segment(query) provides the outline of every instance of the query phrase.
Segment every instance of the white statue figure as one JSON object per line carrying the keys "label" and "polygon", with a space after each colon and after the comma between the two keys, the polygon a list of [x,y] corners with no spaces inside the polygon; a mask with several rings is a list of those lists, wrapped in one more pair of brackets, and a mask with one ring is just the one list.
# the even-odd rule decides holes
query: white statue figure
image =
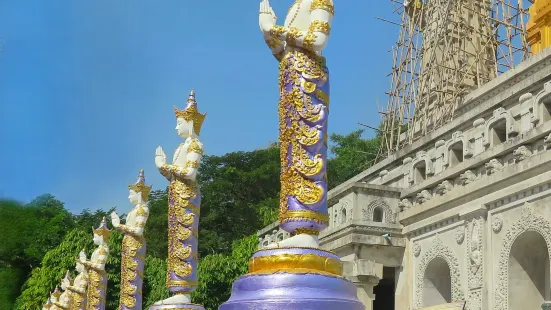
{"label": "white statue figure", "polygon": [[329,73],[325,59],[321,54],[329,39],[334,11],[333,0],[296,0],[287,13],[284,26],[276,25],[276,16],[268,0],[262,0],[260,4],[259,25],[264,38],[276,59],[280,60],[279,73],[280,100],[278,109],[279,115],[279,138],[281,153],[281,164],[280,227],[294,236],[280,242],[271,244],[267,247],[306,247],[319,248],[318,233],[328,226],[326,165],[327,161],[327,124],[329,109]]}
{"label": "white statue figure", "polygon": [[144,230],[149,214],[149,210],[146,203],[152,186],[145,185],[144,169],[141,169],[136,183],[128,186],[129,192],[129,202],[135,206],[127,215],[125,224],[120,224],[120,217],[113,211],[111,217],[113,227],[124,234],[122,245],[121,280],[119,309],[124,310],[142,310],[142,291],[144,268],[146,249],[146,242],[144,236]]}
{"label": "white statue figure", "polygon": [[104,310],[105,308],[107,285],[108,280],[105,268],[109,253],[108,242],[110,234],[110,231],[107,227],[105,217],[98,228],[93,230],[94,235],[93,239],[94,243],[97,247],[93,253],[89,261],[86,258],[85,254],[81,253],[79,258],[81,264],[83,264],[88,270],[89,281],[87,291],[87,299],[86,310]]}
{"label": "white statue figure", "polygon": [[199,222],[201,196],[196,180],[197,173],[203,154],[203,145],[199,139],[200,130],[206,115],[198,111],[194,92],[192,91],[189,96],[185,109],[181,110],[175,109],[176,123],[176,133],[186,141],[179,145],[174,154],[172,165],[167,163],[167,158],[162,148],[158,147],[156,151],[155,163],[161,174],[169,180],[168,233],[169,242],[167,272],[167,286],[173,296],[157,303],[150,309],[162,309],[162,305],[177,305],[183,307],[191,303],[190,294],[197,288],[197,234]]}
{"label": "white statue figure", "polygon": [[[86,310],[86,291],[88,284],[88,272],[84,266],[77,260],[76,266],[76,270],[79,274],[77,276],[74,280],[72,285],[67,288],[71,293],[71,303],[70,310]],[[86,257],[86,254],[84,250],[82,250],[79,255],[79,257]]]}
{"label": "white statue figure", "polygon": [[71,293],[68,289],[68,287],[72,285],[72,281],[73,281],[70,275],[70,271],[68,269],[65,275],[65,276],[61,281],[61,288],[63,291],[56,302],[54,303],[56,307],[61,309],[68,310],[70,309],[71,301]]}

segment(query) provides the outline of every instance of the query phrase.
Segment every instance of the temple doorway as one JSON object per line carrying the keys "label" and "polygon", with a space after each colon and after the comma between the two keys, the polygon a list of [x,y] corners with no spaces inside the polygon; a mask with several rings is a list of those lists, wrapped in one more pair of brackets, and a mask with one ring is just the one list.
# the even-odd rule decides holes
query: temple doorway
{"label": "temple doorway", "polygon": [[375,287],[374,286],[373,292],[375,296],[375,299],[373,303],[373,310],[394,310],[395,300],[395,267],[383,267],[383,277]]}
{"label": "temple doorway", "polygon": [[550,296],[550,265],[547,245],[543,237],[539,233],[532,231],[528,231],[521,234],[514,242],[509,256],[508,303],[508,310],[539,309],[544,300],[549,300]]}

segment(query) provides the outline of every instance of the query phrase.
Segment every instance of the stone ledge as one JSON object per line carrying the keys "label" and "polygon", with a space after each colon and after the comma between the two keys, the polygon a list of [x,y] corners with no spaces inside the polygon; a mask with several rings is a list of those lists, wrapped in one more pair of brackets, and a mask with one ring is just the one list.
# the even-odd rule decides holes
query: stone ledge
{"label": "stone ledge", "polygon": [[381,265],[372,260],[362,259],[356,259],[352,261],[347,261],[343,262],[343,276],[346,278],[359,277],[357,278],[366,277],[373,277],[377,279],[377,280],[382,278],[382,270]]}
{"label": "stone ledge", "polygon": [[321,241],[320,244],[322,249],[329,251],[334,251],[344,247],[356,244],[363,245],[388,246],[388,247],[405,248],[406,244],[406,239],[398,237],[391,237],[390,241],[385,238],[381,236],[361,234],[355,233],[348,233],[341,237],[335,239],[331,241]]}
{"label": "stone ledge", "polygon": [[379,192],[385,194],[389,194],[386,196],[394,196],[397,198],[399,198],[401,190],[400,188],[383,185],[370,184],[362,182],[349,183],[349,187],[343,187],[338,190],[334,191],[333,190],[328,193],[328,199],[327,201],[328,205],[332,205],[338,202],[338,200],[342,198],[348,194],[354,192],[368,192],[375,193]]}
{"label": "stone ledge", "polygon": [[[510,153],[519,146],[535,142],[537,140],[542,139],[551,132],[551,122],[547,122],[499,145],[493,147],[472,158],[467,159],[462,162],[443,171],[437,175],[435,175],[420,183],[409,188],[403,190],[400,198],[404,198],[409,197],[425,189],[428,189],[433,187],[445,180],[453,179],[469,169],[476,168],[494,158]],[[408,214],[409,211],[419,206],[418,204],[409,209],[400,213]],[[454,189],[445,195],[453,195],[456,189],[454,186]],[[402,218],[408,218],[405,214]],[[437,197],[433,197],[432,201]]]}
{"label": "stone ledge", "polygon": [[[434,222],[434,220],[428,221],[430,217],[440,214],[444,214],[444,211],[450,210],[455,207],[468,203],[474,203],[473,201],[516,184],[521,180],[525,180],[541,174],[551,170],[551,152],[544,152],[533,156],[519,163],[504,168],[504,169],[482,179],[479,179],[470,184],[458,188],[454,191],[455,195],[446,195],[434,198],[422,204],[405,211],[399,214],[399,222],[405,226],[403,233],[406,234],[424,227],[423,222]],[[458,211],[448,215],[461,216]],[[411,225],[418,222],[419,224]]]}

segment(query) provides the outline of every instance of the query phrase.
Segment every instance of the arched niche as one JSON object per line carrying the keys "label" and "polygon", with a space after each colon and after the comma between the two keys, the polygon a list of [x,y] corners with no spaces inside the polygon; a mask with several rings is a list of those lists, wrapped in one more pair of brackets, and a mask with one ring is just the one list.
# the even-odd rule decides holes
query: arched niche
{"label": "arched niche", "polygon": [[[526,264],[522,262],[515,262],[510,259],[516,260],[515,256],[511,257],[511,254],[516,255],[520,250],[528,239],[534,241],[539,239],[533,234],[527,234],[526,237],[519,239],[520,236],[527,232],[532,232],[538,234],[543,238],[547,253],[547,257],[551,257],[551,226],[547,220],[541,216],[533,212],[531,205],[527,203],[522,208],[521,217],[516,221],[512,225],[507,231],[503,239],[499,257],[498,270],[498,276],[496,288],[494,295],[494,309],[499,310],[508,310],[514,308],[509,308],[510,271],[510,267],[517,268],[516,266]],[[545,277],[549,280],[550,276],[549,270],[550,268],[548,261],[547,266],[539,268],[540,272],[545,273]],[[516,276],[520,276],[518,269],[515,269]],[[518,238],[520,241],[517,246],[515,244]],[[523,294],[520,292],[513,292],[519,294]],[[529,269],[527,274],[531,273]],[[515,249],[513,249],[513,245],[515,245]]]}
{"label": "arched niche", "polygon": [[429,263],[426,268],[423,280],[423,307],[427,307],[449,303],[450,303],[452,298],[451,293],[451,282],[452,284],[450,269],[445,259],[438,257],[434,257]]}
{"label": "arched niche", "polygon": [[500,144],[506,142],[509,138],[517,135],[518,131],[517,126],[514,119],[509,112],[503,108],[499,108],[493,111],[493,116],[487,121],[485,126],[483,142],[486,147],[492,147]]}
{"label": "arched niche", "polygon": [[508,296],[509,310],[539,309],[541,305],[544,301],[549,300],[549,257],[546,243],[544,237],[537,232],[531,231],[527,231],[520,234],[513,243],[509,257]]}
{"label": "arched niche", "polygon": [[469,141],[466,137],[461,131],[457,131],[452,134],[452,138],[445,143],[444,154],[444,165],[448,167],[454,166],[462,161],[467,158],[472,157],[472,152],[469,146]]}
{"label": "arched niche", "polygon": [[451,302],[460,301],[464,300],[464,293],[462,289],[458,259],[451,249],[444,244],[438,235],[436,235],[431,245],[427,251],[425,251],[418,264],[417,268],[415,294],[416,296],[416,309],[423,308],[425,300],[424,296],[425,280],[425,275],[430,263],[437,258],[435,265],[429,271],[429,275],[435,270],[439,268],[443,268],[441,264],[443,260],[447,266],[449,271],[451,298]]}
{"label": "arched niche", "polygon": [[541,124],[551,120],[551,82],[546,82],[544,85],[544,89],[538,93],[535,97],[530,93],[524,94],[518,101],[525,101],[530,100],[532,101],[531,116],[531,122],[535,124]]}
{"label": "arched niche", "polygon": [[369,203],[367,207],[362,210],[362,214],[363,220],[368,221],[380,222],[389,223],[396,223],[396,216],[395,214],[385,201],[379,198]]}
{"label": "arched niche", "polygon": [[417,153],[416,152],[416,156],[411,165],[411,169],[408,176],[409,182],[414,184],[418,184],[424,181],[428,177],[433,175],[434,173],[433,165],[429,155],[425,151],[421,151]]}

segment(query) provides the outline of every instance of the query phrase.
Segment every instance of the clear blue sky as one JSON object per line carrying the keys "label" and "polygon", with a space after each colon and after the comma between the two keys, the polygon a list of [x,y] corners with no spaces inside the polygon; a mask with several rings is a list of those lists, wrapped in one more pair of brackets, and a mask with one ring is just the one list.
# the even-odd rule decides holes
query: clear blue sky
{"label": "clear blue sky", "polygon": [[[159,190],[168,184],[154,169],[154,151],[161,144],[170,158],[180,139],[175,135],[173,105],[183,106],[191,88],[196,90],[199,109],[208,113],[202,132],[207,154],[216,155],[242,150],[255,150],[277,140],[277,64],[264,44],[258,26],[259,0],[219,1],[150,0],[116,1],[99,0],[89,1],[0,0],[0,41],[4,46],[0,56],[0,196],[27,202],[42,193],[50,193],[65,202],[67,208],[77,213],[85,208],[96,209],[117,206],[122,211],[128,210],[127,185],[135,181],[140,168],[145,169],[147,182]],[[395,20],[390,1],[336,1],[336,16],[331,37],[325,53],[331,73],[332,103],[329,132],[346,133],[359,128],[357,121],[378,125],[376,98],[384,107],[389,81],[387,74],[391,68],[391,56],[388,52],[398,34],[398,26],[376,20],[375,15]],[[273,0],[272,4],[281,23],[292,0]]]}

